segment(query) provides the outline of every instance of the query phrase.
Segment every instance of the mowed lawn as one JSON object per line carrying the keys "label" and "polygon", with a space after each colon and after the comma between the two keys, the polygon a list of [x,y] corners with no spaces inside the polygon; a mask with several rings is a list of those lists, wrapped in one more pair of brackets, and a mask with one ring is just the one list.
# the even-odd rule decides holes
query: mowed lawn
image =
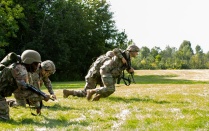
{"label": "mowed lawn", "polygon": [[[24,108],[20,107],[14,108],[10,108],[10,112],[11,120],[7,121],[1,121],[0,130],[11,131],[9,130],[20,131],[86,131],[152,131],[205,131],[209,130],[209,70],[137,70],[134,76],[136,83],[129,86],[124,85],[122,80],[120,84],[116,84],[116,92],[107,98],[101,98],[100,101],[87,101],[86,98],[73,97],[63,98],[62,89],[72,89],[77,90],[82,89],[85,83],[84,81],[74,82],[53,82],[54,90],[57,96],[57,101],[52,101],[44,102],[44,105],[49,106],[42,109],[42,116],[34,116],[30,114],[35,112],[35,110],[28,107]],[[46,88],[42,87],[43,92],[47,92]],[[6,99],[14,99],[12,96]]]}

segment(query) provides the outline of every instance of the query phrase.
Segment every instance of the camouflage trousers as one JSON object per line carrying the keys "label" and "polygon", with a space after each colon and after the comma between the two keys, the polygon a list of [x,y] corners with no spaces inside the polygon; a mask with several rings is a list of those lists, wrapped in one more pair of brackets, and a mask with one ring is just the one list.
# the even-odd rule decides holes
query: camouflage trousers
{"label": "camouflage trousers", "polygon": [[85,78],[86,82],[86,83],[84,87],[84,90],[76,91],[74,91],[74,96],[81,97],[86,97],[86,91],[89,89],[95,89],[98,83],[99,84],[101,88],[103,85],[103,83],[101,81],[101,77],[87,77]]}
{"label": "camouflage trousers", "polygon": [[104,86],[98,89],[97,88],[96,94],[100,94],[102,99],[102,97],[105,98],[103,97],[108,97],[109,96],[115,92],[115,88],[116,78],[113,78],[111,74],[107,75],[108,74],[104,75],[100,74],[103,76],[101,78],[104,85]]}
{"label": "camouflage trousers", "polygon": [[7,103],[5,98],[1,96],[0,97],[0,120],[9,120],[10,119],[9,114],[9,107]]}
{"label": "camouflage trousers", "polygon": [[40,107],[40,101],[41,101],[45,98],[41,96],[40,96],[33,92],[29,90],[16,90],[14,93],[13,91],[14,97],[16,100],[16,102],[17,106],[21,106],[26,107],[26,103],[27,104],[37,107]]}

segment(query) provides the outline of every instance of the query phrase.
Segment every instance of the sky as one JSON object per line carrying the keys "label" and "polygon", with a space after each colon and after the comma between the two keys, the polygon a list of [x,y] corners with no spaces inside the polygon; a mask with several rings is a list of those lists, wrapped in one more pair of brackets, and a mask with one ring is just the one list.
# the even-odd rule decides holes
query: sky
{"label": "sky", "polygon": [[117,28],[121,31],[125,30],[129,40],[132,39],[140,48],[144,46],[149,47],[147,48],[160,47],[163,51],[166,46],[175,47],[178,49],[184,40],[190,41],[192,47],[195,53],[195,48],[198,44],[202,49],[205,54],[209,51],[209,0],[110,0],[106,2],[110,3],[110,11],[114,13],[113,18],[116,22]]}

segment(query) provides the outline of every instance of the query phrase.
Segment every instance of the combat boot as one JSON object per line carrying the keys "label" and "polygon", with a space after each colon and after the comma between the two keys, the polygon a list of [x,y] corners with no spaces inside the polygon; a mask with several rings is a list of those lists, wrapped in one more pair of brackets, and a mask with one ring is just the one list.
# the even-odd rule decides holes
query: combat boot
{"label": "combat boot", "polygon": [[96,94],[93,98],[92,101],[100,101],[98,100],[102,97],[101,96],[100,94]]}
{"label": "combat boot", "polygon": [[36,111],[37,115],[41,115],[41,109],[40,108],[36,108]]}
{"label": "combat boot", "polygon": [[74,90],[68,90],[64,89],[63,92],[63,97],[66,98],[70,95],[74,95]]}
{"label": "combat boot", "polygon": [[92,89],[88,90],[87,91],[87,97],[86,95],[87,100],[91,100],[92,96],[96,93],[96,90]]}

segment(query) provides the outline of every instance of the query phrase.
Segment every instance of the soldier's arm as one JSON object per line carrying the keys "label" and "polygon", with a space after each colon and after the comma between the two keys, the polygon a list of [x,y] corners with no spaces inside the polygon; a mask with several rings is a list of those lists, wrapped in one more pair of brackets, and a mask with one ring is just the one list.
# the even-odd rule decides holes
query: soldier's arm
{"label": "soldier's arm", "polygon": [[28,77],[28,73],[26,69],[23,65],[19,64],[17,64],[11,71],[12,75],[16,82],[18,87],[18,89],[26,89],[26,87],[25,87],[20,83],[22,82],[29,83]]}
{"label": "soldier's arm", "polygon": [[43,80],[45,86],[48,90],[48,91],[52,96],[54,93],[50,79],[48,77],[44,77]]}
{"label": "soldier's arm", "polygon": [[115,48],[114,50],[113,48],[113,51],[116,57],[120,58],[121,59],[123,64],[127,64],[127,62],[125,58],[123,57],[122,52],[119,48]]}

